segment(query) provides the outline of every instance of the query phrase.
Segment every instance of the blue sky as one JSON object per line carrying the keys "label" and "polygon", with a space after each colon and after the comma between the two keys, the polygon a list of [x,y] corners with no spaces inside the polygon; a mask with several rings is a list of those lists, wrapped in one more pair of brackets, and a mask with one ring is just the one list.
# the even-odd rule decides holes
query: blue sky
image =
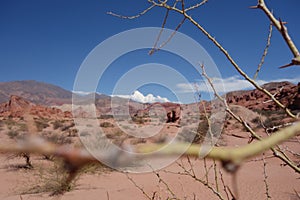
{"label": "blue sky", "polygon": [[[76,75],[83,61],[96,46],[110,37],[123,31],[135,28],[150,27],[157,27],[161,26],[165,11],[159,8],[154,9],[142,17],[132,20],[124,20],[105,14],[109,11],[125,15],[134,15],[141,11],[149,6],[146,0],[87,0],[0,0],[0,64],[1,68],[0,81],[29,80],[42,81],[60,86],[68,90],[72,90]],[[269,23],[267,17],[259,10],[252,10],[247,7],[256,4],[256,0],[241,1],[237,0],[224,1],[210,0],[207,4],[191,13],[193,17],[215,37],[228,51],[240,66],[248,73],[253,76],[265,46]],[[201,79],[188,62],[165,51],[158,52],[152,56],[147,55],[148,49],[128,53],[115,60],[108,68],[103,78],[99,83],[97,91],[102,93],[111,94],[116,83],[125,73],[136,66],[148,63],[160,63],[172,67],[180,72],[192,83]],[[261,83],[277,80],[290,80],[296,83],[300,76],[300,66],[283,69],[277,68],[290,62],[292,55],[278,32],[274,29],[271,46],[269,50],[269,54],[258,78]],[[219,70],[223,81],[231,86],[225,90],[243,89],[248,87],[221,53],[208,39],[186,20],[180,31],[197,41],[211,56]],[[298,47],[300,47],[299,9],[300,5],[300,0],[273,1],[265,0],[269,7],[274,10],[275,15],[288,22],[287,26],[291,36]],[[193,95],[185,85],[178,83],[180,87],[175,91],[159,86],[146,85],[138,89],[145,95],[150,94],[166,97],[172,101],[176,101],[176,92],[185,93],[186,101],[191,101]],[[182,19],[179,15],[170,12],[166,27],[173,30]],[[200,1],[191,0],[186,3],[191,5]],[[157,76],[168,76],[158,71]]]}

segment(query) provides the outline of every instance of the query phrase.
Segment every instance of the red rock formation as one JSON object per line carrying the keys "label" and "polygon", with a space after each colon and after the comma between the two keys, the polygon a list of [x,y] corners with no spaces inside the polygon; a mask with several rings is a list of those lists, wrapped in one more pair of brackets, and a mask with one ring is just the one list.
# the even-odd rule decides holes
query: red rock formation
{"label": "red rock formation", "polygon": [[19,118],[24,117],[25,114],[30,114],[40,118],[56,119],[67,118],[71,118],[72,116],[70,112],[64,112],[57,108],[49,107],[38,105],[36,105],[27,101],[21,97],[14,95],[12,95],[9,101],[5,103],[0,104],[0,117],[4,117]]}
{"label": "red rock formation", "polygon": [[[275,110],[280,109],[267,95],[260,91],[256,89],[253,90],[245,91],[239,91],[231,92],[226,95],[227,103],[235,105],[240,105],[253,110]],[[272,95],[284,105],[292,109],[296,109],[300,107],[299,101],[299,97],[294,94],[299,94],[298,87],[292,83],[286,82],[279,82],[277,83],[269,83],[262,86],[264,88],[269,91]]]}
{"label": "red rock formation", "polygon": [[155,113],[159,116],[164,116],[166,120],[167,123],[175,123],[179,124],[180,123],[181,113],[181,106],[180,104],[172,103],[161,103],[157,102],[152,104],[147,104],[146,103],[145,108],[136,110],[132,109],[131,110],[131,115],[135,117],[148,117],[151,110],[157,112]]}
{"label": "red rock formation", "polygon": [[13,95],[12,95],[7,103],[4,103],[0,104],[0,116],[11,117],[22,117],[27,110],[30,110],[30,107],[34,105],[20,97]]}

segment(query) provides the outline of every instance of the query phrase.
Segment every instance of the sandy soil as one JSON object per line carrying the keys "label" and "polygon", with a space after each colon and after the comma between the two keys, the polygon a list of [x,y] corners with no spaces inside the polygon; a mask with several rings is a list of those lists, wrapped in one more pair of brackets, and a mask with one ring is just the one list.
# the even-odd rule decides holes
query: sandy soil
{"label": "sandy soil", "polygon": [[[140,191],[138,187],[142,188],[151,198],[154,194],[157,199],[165,199],[172,196],[173,192],[177,198],[184,199],[218,199],[218,197],[205,185],[189,176],[178,174],[185,172],[175,163],[159,172],[161,179],[160,181],[155,173],[135,174],[126,174],[115,171],[99,173],[91,173],[83,174],[77,182],[74,190],[59,196],[50,197],[49,193],[27,194],[19,195],[37,183],[36,176],[38,169],[29,170],[15,168],[25,162],[20,158],[7,159],[7,155],[0,155],[0,169],[0,199],[10,200],[31,199],[49,199],[76,200],[87,199],[91,200],[106,199],[118,200],[129,199],[147,199],[147,197]],[[263,164],[260,156],[254,159],[244,163],[237,172],[236,175],[230,174],[222,170],[225,185],[229,186],[233,192],[235,185],[238,189],[238,195],[239,199],[266,199],[266,189],[264,181]],[[300,192],[300,176],[286,166],[283,166],[281,161],[276,158],[269,158],[271,154],[269,152],[265,154],[266,160],[266,171],[268,178],[266,179],[269,189],[269,193],[272,199],[297,199],[295,191]],[[196,177],[205,180],[205,175],[204,160],[199,160],[191,159],[195,171]],[[208,179],[211,186],[217,191],[214,176],[213,163],[207,160]],[[226,200],[226,195],[224,191],[219,172],[220,166],[217,162],[218,182],[219,191]],[[51,161],[44,161],[38,156],[33,157],[33,164],[36,165]],[[187,158],[182,158],[177,162],[189,169]],[[295,150],[300,150],[298,143],[290,142],[290,146]],[[136,187],[130,179],[134,180]],[[242,140],[240,137],[234,140]],[[169,186],[170,191],[166,190]],[[47,164],[43,166],[47,168]]]}
{"label": "sandy soil", "polygon": [[[266,190],[267,185],[271,199],[280,200],[287,199],[294,200],[298,199],[296,192],[300,193],[300,175],[296,173],[290,168],[284,165],[282,161],[273,157],[271,152],[265,152],[265,158],[266,166],[264,171],[264,163],[261,156],[252,159],[243,163],[235,174],[229,173],[224,170],[219,162],[216,163],[216,170],[214,170],[214,162],[207,160],[207,161],[191,158],[190,163],[186,157],[180,159],[175,163],[157,172],[159,173],[127,174],[116,171],[99,170],[93,171],[89,171],[81,175],[75,185],[74,189],[62,195],[56,196],[49,196],[50,192],[43,192],[43,184],[49,180],[42,178],[46,172],[54,177],[60,172],[54,171],[49,171],[53,162],[45,160],[42,156],[36,155],[32,157],[33,169],[25,169],[20,167],[25,163],[23,158],[0,154],[0,200],[33,200],[45,199],[78,200],[85,199],[92,200],[107,199],[111,200],[148,199],[167,199],[173,197],[180,199],[219,199],[216,193],[222,195],[223,199],[228,199],[227,194],[231,200],[230,191],[237,197],[242,200],[263,199],[267,199]],[[228,126],[227,134],[222,135],[219,144],[233,147],[247,144],[248,140],[248,133],[238,130],[235,122],[231,122]],[[284,150],[291,150],[299,154],[300,150],[299,137],[288,141],[281,146]],[[14,142],[5,134],[0,134],[0,139],[1,143]],[[42,192],[31,194],[27,194],[34,185]],[[285,151],[296,163],[300,163],[300,157],[292,156],[290,152]],[[171,134],[176,131],[176,126],[165,127]],[[230,188],[229,192],[227,188],[225,193],[223,187]],[[257,116],[252,116],[250,120]],[[258,134],[263,136],[263,132]],[[221,177],[220,170],[223,174]]]}

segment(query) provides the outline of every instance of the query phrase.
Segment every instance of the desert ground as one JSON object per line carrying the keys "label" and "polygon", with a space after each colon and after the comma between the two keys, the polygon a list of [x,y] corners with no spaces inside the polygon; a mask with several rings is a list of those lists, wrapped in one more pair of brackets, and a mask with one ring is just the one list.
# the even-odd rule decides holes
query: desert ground
{"label": "desert ground", "polygon": [[[61,169],[60,161],[55,159],[47,159],[42,155],[31,155],[30,160],[33,168],[26,166],[25,160],[22,156],[7,154],[1,154],[0,171],[1,176],[0,183],[0,199],[10,200],[29,199],[92,199],[111,199],[115,200],[130,199],[232,199],[232,194],[238,199],[267,199],[266,193],[273,199],[299,199],[300,186],[300,177],[292,169],[285,165],[269,151],[264,154],[249,160],[241,164],[235,173],[228,173],[218,161],[205,160],[195,158],[181,157],[170,165],[158,171],[138,174],[121,172],[107,168],[101,165],[91,166],[81,172],[73,184],[71,189],[63,194],[52,195],[54,190],[58,188],[65,174]],[[65,120],[60,124],[54,120],[43,121],[44,125],[37,128],[47,137],[56,142],[69,144],[76,147],[80,147],[80,142],[71,121]],[[249,139],[249,133],[242,129],[241,125],[236,124],[234,120],[229,118],[226,122],[225,129],[220,136],[217,145],[235,147],[247,144]],[[18,136],[13,134],[22,134],[16,131],[23,128],[23,120],[16,121],[10,119],[2,121],[1,130],[1,143],[13,144]],[[299,162],[299,156],[300,148],[299,144],[300,136],[283,143],[281,147],[295,162]],[[115,140],[121,137],[119,128],[115,126],[113,119],[101,119],[100,123],[110,139]],[[246,120],[254,122],[259,114],[242,107],[236,106],[232,108],[237,113],[242,113]],[[128,143],[133,145],[151,142],[159,142],[163,138],[159,134],[148,141],[128,137]],[[161,129],[161,133],[175,134],[179,126],[171,123]],[[257,130],[261,136],[266,136],[262,130]],[[57,137],[58,133],[64,137]]]}

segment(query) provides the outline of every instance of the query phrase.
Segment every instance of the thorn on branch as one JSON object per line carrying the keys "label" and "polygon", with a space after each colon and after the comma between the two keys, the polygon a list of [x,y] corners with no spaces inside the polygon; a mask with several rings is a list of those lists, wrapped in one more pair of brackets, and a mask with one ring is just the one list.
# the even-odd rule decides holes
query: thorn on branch
{"label": "thorn on branch", "polygon": [[252,9],[256,9],[260,8],[260,5],[255,5],[257,6],[251,6],[248,8]]}
{"label": "thorn on branch", "polygon": [[256,138],[252,135],[250,135],[248,142],[248,144],[252,143],[254,140]]}
{"label": "thorn on branch", "polygon": [[291,63],[278,67],[281,69],[289,67],[294,65],[292,62]]}

